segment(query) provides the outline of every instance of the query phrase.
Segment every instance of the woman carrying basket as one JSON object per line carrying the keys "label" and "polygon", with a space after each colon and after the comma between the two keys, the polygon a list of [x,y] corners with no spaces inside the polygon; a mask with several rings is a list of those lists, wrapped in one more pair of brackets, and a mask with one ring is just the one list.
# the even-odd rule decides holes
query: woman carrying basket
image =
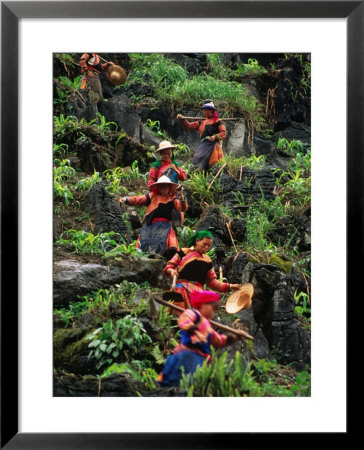
{"label": "woman carrying basket", "polygon": [[177,114],[177,119],[180,120],[183,127],[188,130],[199,130],[201,142],[196,151],[191,161],[194,167],[198,170],[208,170],[223,157],[223,152],[219,141],[226,139],[226,129],[218,115],[214,104],[212,100],[205,100],[201,108],[204,116],[206,120],[190,122],[183,118],[181,114]]}
{"label": "woman carrying basket", "polygon": [[168,262],[164,270],[165,274],[177,279],[175,292],[180,293],[182,297],[181,302],[175,302],[176,305],[185,308],[190,308],[190,297],[192,293],[203,291],[205,283],[211,289],[223,293],[241,288],[239,284],[233,284],[222,282],[218,280],[211,260],[206,254],[211,248],[213,240],[213,236],[209,231],[201,230],[193,235],[187,243],[188,248],[181,248]]}

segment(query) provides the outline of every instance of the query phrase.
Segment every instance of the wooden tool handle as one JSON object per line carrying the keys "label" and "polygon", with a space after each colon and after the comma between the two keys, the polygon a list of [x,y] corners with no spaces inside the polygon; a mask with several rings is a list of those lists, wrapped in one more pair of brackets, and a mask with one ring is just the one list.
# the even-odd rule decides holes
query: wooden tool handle
{"label": "wooden tool handle", "polygon": [[[204,117],[187,117],[183,116],[178,119],[180,120],[186,120],[199,121],[206,120],[206,118]],[[225,121],[237,121],[242,119],[240,118],[219,118],[220,120]]]}
{"label": "wooden tool handle", "polygon": [[177,278],[175,274],[173,277],[172,285],[171,287],[174,292],[176,285],[176,278]]}
{"label": "wooden tool handle", "polygon": [[[254,340],[254,338],[243,330],[237,330],[230,327],[211,320],[210,319],[210,323],[216,327],[221,329],[235,334],[239,336],[250,340]],[[155,301],[176,310],[180,312],[184,312],[186,310],[171,303],[158,298],[154,298]]]}

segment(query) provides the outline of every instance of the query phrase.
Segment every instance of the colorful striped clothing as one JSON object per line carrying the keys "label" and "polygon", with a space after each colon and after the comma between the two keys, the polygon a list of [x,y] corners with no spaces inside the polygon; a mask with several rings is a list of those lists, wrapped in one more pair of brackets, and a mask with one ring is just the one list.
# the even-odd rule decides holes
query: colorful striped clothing
{"label": "colorful striped clothing", "polygon": [[[178,183],[178,181],[185,181],[187,177],[185,172],[181,166],[175,160],[167,161],[163,161],[159,160],[152,164],[148,177],[148,186],[150,186],[158,180],[162,175],[166,175],[169,177],[172,182]],[[169,171],[171,163],[175,165],[178,171],[178,175],[174,170]]]}
{"label": "colorful striped clothing", "polygon": [[[213,118],[200,121],[190,122],[186,120],[182,121],[182,126],[188,130],[199,130],[201,142],[196,151],[193,157],[192,162],[196,169],[201,170],[206,170],[223,158],[223,151],[220,142],[226,138],[226,127],[220,119],[215,122]],[[216,134],[216,139],[212,142],[207,139],[212,136]]]}
{"label": "colorful striped clothing", "polygon": [[[212,327],[209,321],[197,311],[192,309],[187,309],[178,317],[178,325],[181,330],[181,345],[188,346],[200,350],[206,354],[211,354],[211,344],[215,347],[222,347],[226,346],[227,336],[216,332]],[[199,334],[195,334],[197,330]]]}
{"label": "colorful striped clothing", "polygon": [[88,89],[88,93],[90,98],[90,103],[97,103],[103,99],[103,95],[102,88],[99,76],[101,71],[106,71],[108,66],[107,63],[101,65],[100,59],[98,55],[93,53],[94,54],[84,54],[81,56],[80,63],[82,73],[82,77],[80,89],[84,90]]}
{"label": "colorful striped clothing", "polygon": [[145,221],[147,225],[151,225],[156,219],[164,219],[170,221],[172,220],[172,213],[173,209],[184,212],[188,209],[187,201],[182,201],[178,200],[175,194],[170,194],[163,196],[157,193],[152,193],[144,195],[129,197],[126,198],[126,203],[132,205],[140,206],[147,205],[146,215],[146,219]]}
{"label": "colorful striped clothing", "polygon": [[147,205],[145,220],[145,224],[141,230],[136,247],[141,249],[144,252],[154,252],[162,255],[168,258],[177,251],[179,246],[175,232],[172,227],[172,215],[174,210],[179,211],[187,211],[187,202],[178,200],[175,194],[169,194],[165,196],[155,193],[151,193],[146,195],[136,196],[126,198],[126,204],[142,206]]}
{"label": "colorful striped clothing", "polygon": [[181,314],[178,320],[178,324],[181,330],[181,343],[175,347],[171,355],[168,356],[164,369],[159,375],[157,381],[163,386],[179,386],[182,375],[182,366],[185,374],[194,373],[199,366],[202,366],[205,360],[211,361],[211,345],[215,347],[225,347],[228,343],[228,336],[217,333],[212,327],[210,323],[205,317],[195,310],[188,309]]}
{"label": "colorful striped clothing", "polygon": [[169,260],[163,272],[167,275],[168,269],[176,269],[178,272],[178,278],[175,291],[180,293],[183,298],[183,304],[179,304],[177,305],[184,308],[190,306],[189,296],[191,292],[204,290],[204,283],[210,288],[221,293],[225,293],[230,290],[230,284],[218,281],[211,259],[205,254],[202,255],[192,247],[190,248],[182,248]]}

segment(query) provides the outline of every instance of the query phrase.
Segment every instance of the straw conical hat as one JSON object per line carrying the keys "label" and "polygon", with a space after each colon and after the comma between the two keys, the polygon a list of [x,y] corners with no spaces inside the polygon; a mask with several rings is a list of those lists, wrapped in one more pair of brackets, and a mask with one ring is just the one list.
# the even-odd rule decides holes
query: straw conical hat
{"label": "straw conical hat", "polygon": [[153,186],[157,186],[160,184],[169,184],[174,187],[177,188],[179,185],[171,181],[167,176],[163,175],[156,181],[156,182],[151,185],[150,184],[150,188],[155,187]]}
{"label": "straw conical hat", "polygon": [[107,76],[109,80],[113,85],[117,86],[125,83],[127,76],[125,70],[120,66],[114,64],[110,66],[107,70]]}
{"label": "straw conical hat", "polygon": [[228,298],[226,302],[225,308],[228,313],[231,314],[237,313],[243,309],[247,309],[251,306],[252,302],[252,298],[254,293],[254,289],[253,285],[249,283],[246,283],[241,286],[241,288],[233,292]]}
{"label": "straw conical hat", "polygon": [[168,141],[163,141],[159,143],[159,145],[158,149],[155,150],[156,152],[171,148],[172,149],[176,148],[177,146],[172,144]]}

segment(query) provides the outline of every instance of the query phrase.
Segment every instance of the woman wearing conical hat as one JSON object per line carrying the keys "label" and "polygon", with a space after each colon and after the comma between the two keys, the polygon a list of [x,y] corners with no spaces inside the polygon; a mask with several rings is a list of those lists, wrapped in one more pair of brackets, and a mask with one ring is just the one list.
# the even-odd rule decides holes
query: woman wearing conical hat
{"label": "woman wearing conical hat", "polygon": [[226,130],[225,126],[218,115],[214,104],[212,100],[209,99],[204,101],[201,109],[205,119],[200,121],[189,122],[179,113],[176,118],[180,120],[183,127],[188,130],[199,130],[201,141],[191,161],[194,167],[198,170],[208,170],[224,156],[220,142],[226,138]]}
{"label": "woman wearing conical hat", "polygon": [[[172,182],[177,183],[181,181],[185,181],[187,177],[186,173],[178,162],[173,157],[173,149],[177,147],[168,141],[161,141],[157,150],[155,151],[160,155],[160,159],[152,164],[148,177],[147,183],[149,187],[154,186],[154,183],[163,175],[167,176]],[[182,226],[184,221],[184,213],[181,211],[173,211],[173,216],[172,221],[174,226]],[[157,187],[152,187],[150,191],[158,192]]]}
{"label": "woman wearing conical hat", "polygon": [[168,141],[161,141],[158,148],[156,151],[160,156],[160,159],[152,164],[148,177],[148,185],[149,187],[155,183],[162,175],[166,175],[172,181],[176,183],[179,181],[186,181],[186,174],[181,166],[173,157],[173,149],[177,148]]}
{"label": "woman wearing conical hat", "polygon": [[167,176],[162,176],[150,188],[158,188],[158,192],[153,191],[149,194],[139,196],[123,197],[119,199],[119,203],[125,203],[129,205],[147,206],[145,218],[145,223],[142,228],[138,239],[137,248],[144,252],[153,252],[162,255],[168,259],[174,255],[179,247],[177,238],[174,230],[172,226],[172,214],[174,210],[183,212],[187,211],[187,201],[178,199],[176,193],[177,184],[172,182]]}

